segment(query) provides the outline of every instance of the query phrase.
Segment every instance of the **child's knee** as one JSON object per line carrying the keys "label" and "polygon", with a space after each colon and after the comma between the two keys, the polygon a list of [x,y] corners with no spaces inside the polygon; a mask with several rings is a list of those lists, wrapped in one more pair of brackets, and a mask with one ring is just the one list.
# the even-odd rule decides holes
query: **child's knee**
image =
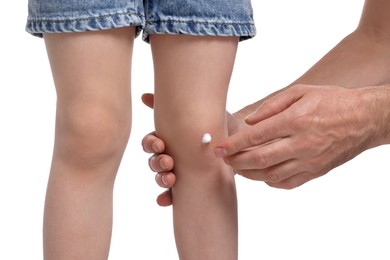
{"label": "child's knee", "polygon": [[[212,129],[209,134],[211,138],[210,142],[203,143],[203,135],[208,132],[207,127],[201,128],[195,126],[190,129],[180,130],[174,133],[165,133],[166,139],[166,145],[169,151],[175,160],[175,168],[179,165],[183,164],[192,169],[196,169],[200,171],[206,171],[211,168],[220,167],[223,161],[214,155],[214,149],[216,145],[224,136],[223,129]],[[177,129],[181,129],[179,125]]]}
{"label": "child's knee", "polygon": [[89,108],[80,110],[75,113],[69,112],[57,113],[56,140],[55,154],[67,162],[76,167],[84,167],[91,169],[98,168],[105,164],[119,164],[127,143],[130,134],[131,122],[130,114],[124,115],[117,112],[113,112],[109,109],[101,107],[91,107]]}

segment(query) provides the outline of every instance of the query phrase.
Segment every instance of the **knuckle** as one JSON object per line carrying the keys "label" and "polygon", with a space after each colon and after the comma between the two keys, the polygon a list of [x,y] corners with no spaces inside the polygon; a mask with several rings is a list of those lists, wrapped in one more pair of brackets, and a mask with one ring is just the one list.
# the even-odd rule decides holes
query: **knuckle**
{"label": "knuckle", "polygon": [[256,154],[255,154],[254,158],[254,162],[256,166],[261,168],[265,168],[269,165],[268,164],[269,161],[267,156],[263,154],[258,153]]}
{"label": "knuckle", "polygon": [[278,109],[278,107],[276,101],[276,97],[274,96],[264,101],[260,109],[263,110],[269,114],[273,114],[277,113]]}
{"label": "knuckle", "polygon": [[272,183],[277,183],[281,181],[281,179],[280,175],[275,172],[272,172],[268,174],[266,178],[266,181]]}
{"label": "knuckle", "polygon": [[274,183],[266,181],[264,182],[269,186],[273,188],[282,188],[276,184],[278,183]]}
{"label": "knuckle", "polygon": [[289,179],[281,182],[277,182],[265,181],[266,184],[271,187],[281,189],[287,190],[291,190],[299,186],[297,183],[292,180]]}
{"label": "knuckle", "polygon": [[295,177],[297,178],[291,178],[284,181],[283,182],[282,184],[284,189],[289,190],[295,189],[296,188],[302,185],[308,181],[306,180],[301,178]]}
{"label": "knuckle", "polygon": [[310,125],[310,121],[308,117],[304,115],[294,115],[296,116],[292,116],[292,118],[290,121],[290,126],[293,130],[298,131],[300,131],[307,128],[308,125]]}
{"label": "knuckle", "polygon": [[299,186],[300,185],[298,185],[295,183],[291,181],[285,181],[287,182],[283,183],[282,187],[287,190],[291,190]]}
{"label": "knuckle", "polygon": [[256,127],[253,127],[250,131],[248,136],[246,140],[249,145],[256,145],[261,144],[264,139],[264,137]]}
{"label": "knuckle", "polygon": [[[318,158],[317,157],[313,157],[309,159],[311,160],[307,160],[305,164],[306,166],[305,170],[309,172],[316,172],[323,168],[324,163],[323,160],[318,160]],[[314,154],[314,150],[312,153]]]}
{"label": "knuckle", "polygon": [[250,170],[242,170],[238,172],[238,174],[248,179],[254,180],[257,181],[266,181],[266,174],[263,170],[257,169],[252,169]]}
{"label": "knuckle", "polygon": [[257,175],[250,171],[241,171],[236,173],[247,179],[254,180],[258,180]]}

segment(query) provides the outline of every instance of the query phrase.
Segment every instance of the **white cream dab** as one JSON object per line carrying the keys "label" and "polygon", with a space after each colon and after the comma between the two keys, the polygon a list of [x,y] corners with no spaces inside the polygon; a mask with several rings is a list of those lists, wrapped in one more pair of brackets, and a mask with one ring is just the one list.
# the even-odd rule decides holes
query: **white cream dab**
{"label": "white cream dab", "polygon": [[203,144],[209,144],[211,142],[212,138],[210,134],[209,133],[205,133],[202,138],[202,140],[201,140]]}

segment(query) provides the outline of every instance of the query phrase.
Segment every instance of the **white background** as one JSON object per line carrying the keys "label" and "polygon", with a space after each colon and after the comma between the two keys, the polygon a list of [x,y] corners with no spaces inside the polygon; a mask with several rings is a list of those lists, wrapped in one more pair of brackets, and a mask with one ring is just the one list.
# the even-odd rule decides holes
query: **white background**
{"label": "white background", "polygon": [[[288,259],[390,259],[389,243],[390,239],[388,174],[390,169],[387,160],[390,150],[387,145],[366,152],[328,174],[297,189],[289,191],[273,189],[262,183],[236,178],[239,198],[240,259],[246,260],[259,259],[275,260]],[[27,0],[2,2],[0,12],[2,23],[0,61],[0,259],[42,259],[41,231],[44,199],[53,142],[55,103],[55,93],[43,41],[24,32],[25,21],[27,14]],[[233,111],[274,91],[289,84],[304,72],[316,61],[357,26],[364,0],[329,0],[323,1],[301,0],[281,0],[265,1],[253,0],[258,35],[255,39],[241,43],[229,95],[229,109]],[[142,136],[153,129],[152,112],[141,104],[140,95],[153,89],[153,76],[149,46],[138,38],[135,45],[133,86],[134,108],[134,125],[130,142],[118,174],[115,192],[115,217],[110,260],[135,259],[177,259],[171,223],[171,208],[160,208],[155,203],[155,197],[161,191],[154,182],[154,176],[147,167],[147,155],[143,153],[140,144]]]}

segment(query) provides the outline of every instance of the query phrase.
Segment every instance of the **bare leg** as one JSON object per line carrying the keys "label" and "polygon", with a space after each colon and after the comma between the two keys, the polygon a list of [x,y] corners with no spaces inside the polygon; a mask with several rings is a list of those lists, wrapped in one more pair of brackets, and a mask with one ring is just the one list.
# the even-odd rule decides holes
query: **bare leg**
{"label": "bare leg", "polygon": [[105,31],[64,34],[45,34],[45,41],[57,92],[56,138],[46,199],[44,219],[44,256],[46,260],[63,260],[67,259],[94,260],[108,259],[112,225],[112,199],[114,180],[129,136],[131,125],[130,79],[131,59],[134,35],[134,28],[124,28]]}
{"label": "bare leg", "polygon": [[[177,181],[173,191],[173,206],[175,237],[180,259],[187,260],[192,259],[213,260],[224,259],[237,259],[237,215],[235,185],[233,173],[221,160],[217,160],[213,153],[213,145],[226,136],[226,129],[225,110],[227,90],[234,62],[238,39],[234,37],[216,37],[157,35],[152,35],[151,40],[155,69],[155,115],[156,129],[159,136],[166,141],[168,153],[175,158],[175,170]],[[202,145],[201,141],[202,135],[207,132],[211,133],[213,140],[211,144]]]}

